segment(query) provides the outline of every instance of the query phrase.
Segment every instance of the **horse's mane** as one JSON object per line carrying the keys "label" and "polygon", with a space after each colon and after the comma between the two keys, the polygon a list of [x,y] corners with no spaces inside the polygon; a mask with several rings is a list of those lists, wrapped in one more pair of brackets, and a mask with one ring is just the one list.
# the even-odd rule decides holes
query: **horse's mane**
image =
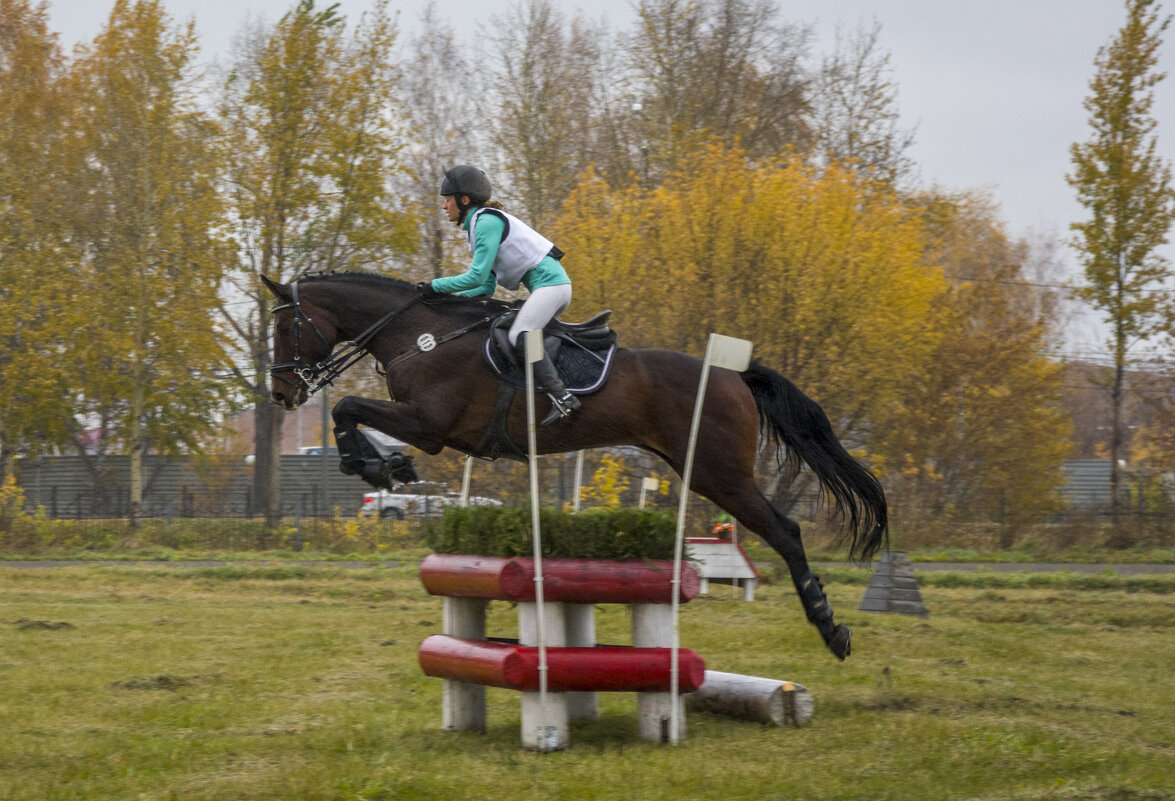
{"label": "horse's mane", "polygon": [[[375,285],[388,289],[414,293],[416,288],[411,282],[383,274],[359,271],[335,271],[307,274],[299,280],[306,282],[337,282]],[[513,304],[507,301],[486,297],[470,298],[447,295],[441,298],[425,301],[431,304],[443,304],[445,308],[455,312],[469,310],[483,314],[487,311],[505,311],[511,308]]]}

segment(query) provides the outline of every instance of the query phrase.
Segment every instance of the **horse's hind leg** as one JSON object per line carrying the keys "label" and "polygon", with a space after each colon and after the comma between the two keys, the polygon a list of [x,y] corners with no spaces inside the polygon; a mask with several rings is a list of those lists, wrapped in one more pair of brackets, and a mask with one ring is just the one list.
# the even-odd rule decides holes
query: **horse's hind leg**
{"label": "horse's hind leg", "polygon": [[831,606],[819,581],[812,573],[804,551],[798,524],[778,512],[752,483],[742,493],[716,492],[707,496],[736,518],[742,526],[760,536],[784,559],[809,622],[817,627],[827,646],[838,659],[844,660],[851,652],[851,632],[846,626],[835,623]]}
{"label": "horse's hind leg", "polygon": [[845,625],[835,623],[832,609],[819,580],[811,571],[802,545],[800,528],[797,524],[771,507],[772,512],[776,518],[778,526],[772,529],[772,535],[763,538],[784,558],[809,621],[818,628],[827,646],[841,661],[851,653],[851,630]]}

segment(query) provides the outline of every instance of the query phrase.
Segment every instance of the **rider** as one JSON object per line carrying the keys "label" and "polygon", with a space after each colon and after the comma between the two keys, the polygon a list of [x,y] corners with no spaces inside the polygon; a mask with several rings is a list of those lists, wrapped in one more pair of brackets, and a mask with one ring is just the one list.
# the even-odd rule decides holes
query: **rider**
{"label": "rider", "polygon": [[[498,283],[511,291],[524,284],[530,294],[519,310],[509,330],[509,341],[519,351],[520,363],[525,363],[523,332],[540,329],[568,308],[572,295],[571,281],[560,262],[563,253],[548,240],[517,218],[503,211],[501,205],[491,200],[492,186],[484,172],[473,166],[460,165],[447,169],[439,192],[444,198],[443,208],[450,220],[466,231],[472,258],[471,266],[464,274],[438,278],[418,285],[420,292],[427,297],[439,293],[449,293],[469,297],[492,295]],[[552,401],[552,409],[540,424],[546,427],[581,407],[579,399],[567,390],[549,356],[546,352],[534,368],[537,381]]]}

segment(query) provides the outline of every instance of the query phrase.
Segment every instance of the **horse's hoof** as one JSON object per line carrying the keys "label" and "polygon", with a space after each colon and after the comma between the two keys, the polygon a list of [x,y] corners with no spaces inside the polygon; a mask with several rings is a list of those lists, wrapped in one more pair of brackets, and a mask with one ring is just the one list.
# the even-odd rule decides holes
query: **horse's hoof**
{"label": "horse's hoof", "polygon": [[352,459],[350,460],[341,460],[339,467],[341,473],[345,475],[363,475],[365,464],[365,460],[361,459]]}
{"label": "horse's hoof", "polygon": [[397,452],[383,459],[381,463],[381,473],[390,485],[397,481],[405,484],[415,482],[419,479],[414,467],[414,459],[410,456],[405,456]]}
{"label": "horse's hoof", "polygon": [[851,630],[846,626],[842,624],[838,624],[833,631],[831,636],[827,639],[826,643],[831,652],[842,662],[851,652]]}

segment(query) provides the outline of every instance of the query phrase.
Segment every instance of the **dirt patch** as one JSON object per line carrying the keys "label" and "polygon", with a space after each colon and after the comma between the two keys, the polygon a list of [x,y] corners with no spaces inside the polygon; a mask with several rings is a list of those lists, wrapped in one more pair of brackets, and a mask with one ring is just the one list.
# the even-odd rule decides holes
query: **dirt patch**
{"label": "dirt patch", "polygon": [[26,631],[39,630],[74,630],[76,626],[64,621],[57,621],[31,620],[22,618],[12,622],[11,625],[15,626],[18,630]]}
{"label": "dirt patch", "polygon": [[113,682],[108,686],[113,689],[138,690],[167,690],[174,691],[191,685],[191,681],[185,678],[165,674],[151,676],[137,677]]}

